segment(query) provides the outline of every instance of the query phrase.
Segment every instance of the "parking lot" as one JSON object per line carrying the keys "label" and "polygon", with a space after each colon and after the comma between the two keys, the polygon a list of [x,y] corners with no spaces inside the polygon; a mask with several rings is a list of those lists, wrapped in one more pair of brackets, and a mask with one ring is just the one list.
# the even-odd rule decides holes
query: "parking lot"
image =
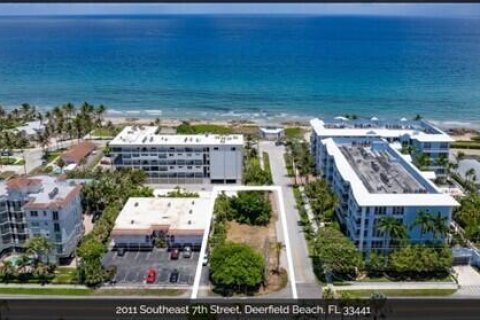
{"label": "parking lot", "polygon": [[[102,262],[105,267],[113,265],[117,266],[117,272],[114,280],[117,285],[128,285],[139,284],[144,285],[148,270],[153,267],[156,271],[156,278],[155,283],[148,284],[152,286],[173,287],[189,286],[193,285],[199,252],[193,252],[191,258],[184,258],[181,252],[178,260],[171,260],[169,252],[164,249],[157,249],[155,248],[151,251],[129,251],[125,252],[124,256],[118,256],[116,251],[110,251],[104,257]],[[170,275],[176,268],[179,272],[178,282],[174,283],[170,283]]]}

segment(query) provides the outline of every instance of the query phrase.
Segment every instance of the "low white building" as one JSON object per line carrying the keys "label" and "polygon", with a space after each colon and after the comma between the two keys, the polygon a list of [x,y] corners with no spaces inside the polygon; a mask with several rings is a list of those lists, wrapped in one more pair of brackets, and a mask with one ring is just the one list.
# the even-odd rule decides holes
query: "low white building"
{"label": "low white building", "polygon": [[202,242],[204,229],[208,227],[209,223],[206,218],[206,212],[209,208],[210,204],[210,198],[196,198],[138,197],[129,199],[118,216],[112,231],[112,235],[113,243],[115,248],[142,249],[152,249],[156,239],[163,239],[168,247],[179,247],[190,246],[194,248],[199,248]]}
{"label": "low white building", "polygon": [[284,136],[284,129],[280,127],[264,126],[266,127],[260,127],[259,130],[260,135],[262,139],[268,140],[277,141],[281,140]]}
{"label": "low white building", "polygon": [[170,183],[174,184],[187,183],[202,183],[206,180],[213,183],[235,183],[241,181],[243,162],[243,135],[235,135],[202,134],[194,135],[166,135],[157,133],[158,128],[154,126],[127,126],[109,143],[113,161],[112,165],[116,168],[131,168],[142,169],[147,173],[149,182],[154,183]]}

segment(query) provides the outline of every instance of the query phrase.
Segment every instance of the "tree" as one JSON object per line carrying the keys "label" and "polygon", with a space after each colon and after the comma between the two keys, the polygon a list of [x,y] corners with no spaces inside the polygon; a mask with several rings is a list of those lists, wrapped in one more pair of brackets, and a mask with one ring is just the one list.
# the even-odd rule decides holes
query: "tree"
{"label": "tree", "polygon": [[423,116],[419,114],[415,114],[417,115],[414,117],[414,120],[418,121],[423,119]]}
{"label": "tree", "polygon": [[46,260],[48,264],[49,256],[49,254],[53,247],[53,244],[47,239],[43,236],[32,236],[25,244],[25,248],[26,252],[30,254],[34,254],[36,257],[36,261],[42,261],[43,256],[46,256]]}
{"label": "tree", "polygon": [[372,251],[369,255],[368,260],[366,266],[369,274],[375,277],[379,276],[385,272],[387,268],[387,260],[385,256]]}
{"label": "tree", "polygon": [[476,181],[476,170],[473,168],[468,169],[465,173],[465,176],[468,181],[472,181],[470,182]]}
{"label": "tree", "polygon": [[94,260],[87,263],[82,263],[81,270],[82,273],[84,278],[84,281],[86,285],[94,287],[98,285],[103,282],[106,277],[106,274],[99,260]]}
{"label": "tree", "polygon": [[2,275],[4,283],[5,281],[7,284],[14,275],[16,270],[11,261],[5,260],[4,260],[0,268],[0,272]]}
{"label": "tree", "polygon": [[422,240],[424,235],[434,231],[435,227],[433,222],[432,215],[424,210],[417,211],[417,215],[411,227],[411,229],[418,226],[420,227],[421,240]]}
{"label": "tree", "polygon": [[253,225],[267,225],[270,220],[272,209],[268,197],[268,193],[255,191],[240,191],[236,197],[232,197],[230,203],[232,210],[232,218],[238,222]]}
{"label": "tree", "polygon": [[280,269],[280,259],[282,251],[285,249],[285,245],[281,242],[276,242],[272,244],[272,246],[276,255],[276,262],[277,260],[276,267],[276,272],[279,273]]}
{"label": "tree", "polygon": [[319,229],[316,237],[313,241],[313,259],[315,271],[319,277],[325,275],[325,269],[327,269],[334,274],[341,277],[351,277],[356,274],[356,270],[362,266],[362,257],[353,243],[338,230],[332,227],[325,227]]}
{"label": "tree", "polygon": [[434,248],[423,245],[408,245],[392,253],[390,259],[390,266],[392,271],[404,278],[415,279],[427,279],[431,277],[439,277],[447,274],[453,260],[451,251],[447,246],[439,248]]}
{"label": "tree", "polygon": [[414,158],[413,164],[420,170],[423,171],[428,170],[428,169],[431,165],[431,160],[429,156],[427,154],[423,153],[417,153]]}
{"label": "tree", "polygon": [[391,240],[397,241],[405,239],[407,236],[406,228],[401,221],[391,216],[385,216],[377,220],[377,228],[384,236],[385,253],[390,248],[390,244]]}
{"label": "tree", "polygon": [[255,290],[263,282],[264,278],[265,263],[263,256],[251,247],[245,244],[227,242],[214,248],[210,259],[210,272],[212,280],[216,286],[224,289],[232,289],[236,291],[244,291]]}
{"label": "tree", "polygon": [[56,163],[59,168],[61,169],[61,173],[63,174],[63,169],[66,164],[64,160],[63,161],[62,157],[59,157]]}

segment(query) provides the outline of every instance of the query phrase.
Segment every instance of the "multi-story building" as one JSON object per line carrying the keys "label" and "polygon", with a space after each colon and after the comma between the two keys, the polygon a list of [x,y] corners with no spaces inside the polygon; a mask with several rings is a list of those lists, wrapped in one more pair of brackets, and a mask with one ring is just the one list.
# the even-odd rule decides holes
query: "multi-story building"
{"label": "multi-story building", "polygon": [[201,183],[207,180],[213,183],[234,183],[241,180],[243,161],[243,135],[224,135],[210,134],[188,135],[163,135],[157,133],[157,127],[151,126],[127,126],[109,143],[113,160],[113,165],[117,168],[135,168],[145,170],[151,183]]}
{"label": "multi-story building", "polygon": [[61,181],[49,176],[37,176],[26,178],[16,178],[0,183],[0,250],[2,254],[17,250],[21,251],[26,241],[33,236],[42,235],[55,245],[50,255],[50,261],[54,261],[71,256],[84,232],[80,196],[80,186],[65,180]]}
{"label": "multi-story building", "polygon": [[377,224],[382,217],[391,216],[400,221],[404,224],[410,241],[414,243],[429,241],[433,239],[434,233],[422,234],[419,226],[415,225],[414,221],[421,210],[436,216],[446,217],[444,225],[448,226],[451,220],[452,209],[459,204],[450,196],[441,192],[428,178],[403,155],[388,142],[379,138],[360,141],[358,137],[350,138],[326,138],[318,141],[316,145],[317,165],[319,172],[329,183],[338,200],[336,212],[338,219],[345,229],[347,234],[354,242],[360,251],[364,251],[388,249],[392,243],[386,239],[386,235],[381,233]]}
{"label": "multi-story building", "polygon": [[316,118],[310,121],[312,128],[311,143],[312,153],[317,160],[317,170],[319,166],[318,160],[321,158],[318,147],[322,140],[326,138],[344,139],[348,141],[359,143],[367,143],[379,139],[383,139],[390,143],[396,148],[407,150],[411,155],[412,160],[414,161],[423,154],[431,160],[427,170],[434,171],[437,177],[445,177],[447,173],[445,167],[445,160],[448,160],[449,145],[453,140],[448,134],[424,120],[408,120],[404,118],[397,120],[380,120],[376,118],[366,119],[347,119],[343,117],[335,117],[337,118],[323,120]]}

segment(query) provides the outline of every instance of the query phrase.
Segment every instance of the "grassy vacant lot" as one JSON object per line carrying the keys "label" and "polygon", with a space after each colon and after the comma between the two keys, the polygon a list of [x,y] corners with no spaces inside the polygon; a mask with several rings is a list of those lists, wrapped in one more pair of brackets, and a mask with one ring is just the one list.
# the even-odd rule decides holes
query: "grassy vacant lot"
{"label": "grassy vacant lot", "polygon": [[184,123],[177,127],[176,132],[180,134],[201,134],[205,133],[218,134],[232,134],[234,130],[230,127],[220,125],[210,124],[202,124],[192,125]]}
{"label": "grassy vacant lot", "polygon": [[288,127],[290,128],[285,128],[285,131],[284,131],[286,139],[299,139],[303,138],[303,129],[299,127]]}
{"label": "grassy vacant lot", "polygon": [[106,137],[111,137],[116,135],[118,130],[115,129],[111,130],[107,128],[97,128],[91,132],[91,135],[95,136]]}
{"label": "grassy vacant lot", "polygon": [[378,292],[382,293],[388,297],[432,297],[449,296],[453,294],[458,290],[454,289],[386,289],[384,290],[342,290],[337,292],[343,293],[347,293],[353,298],[357,298],[370,297],[373,293]]}
{"label": "grassy vacant lot", "polygon": [[480,149],[480,142],[478,141],[457,141],[452,143],[451,143],[450,147],[456,149]]}
{"label": "grassy vacant lot", "polygon": [[2,287],[0,290],[0,294],[13,295],[38,295],[73,296],[177,296],[182,294],[186,291],[178,289],[96,289],[98,290],[79,288],[36,288]]}

